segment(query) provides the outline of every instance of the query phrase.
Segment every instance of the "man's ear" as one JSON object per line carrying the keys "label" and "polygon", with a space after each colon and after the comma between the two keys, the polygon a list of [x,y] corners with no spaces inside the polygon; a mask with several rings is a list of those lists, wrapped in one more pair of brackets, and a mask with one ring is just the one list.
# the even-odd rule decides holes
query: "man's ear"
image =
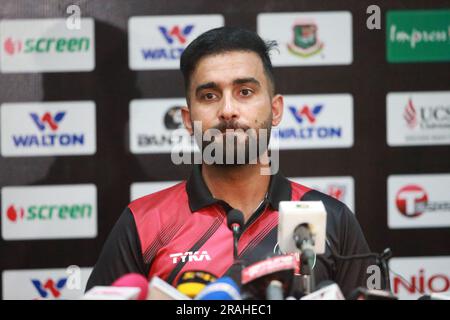
{"label": "man's ear", "polygon": [[193,135],[193,131],[191,119],[190,115],[190,111],[189,107],[185,106],[181,108],[181,110],[182,120],[185,127],[191,135]]}
{"label": "man's ear", "polygon": [[272,98],[272,126],[276,126],[281,122],[284,108],[284,99],[282,95],[278,94]]}

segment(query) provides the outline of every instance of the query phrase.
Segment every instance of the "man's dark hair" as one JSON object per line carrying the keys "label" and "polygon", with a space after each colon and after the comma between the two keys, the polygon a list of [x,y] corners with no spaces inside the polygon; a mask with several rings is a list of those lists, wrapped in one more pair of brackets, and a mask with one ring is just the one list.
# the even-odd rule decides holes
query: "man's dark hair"
{"label": "man's dark hair", "polygon": [[277,45],[275,41],[264,41],[254,32],[245,29],[234,27],[220,27],[208,31],[202,34],[187,46],[182,54],[180,62],[180,68],[183,75],[186,92],[187,94],[190,83],[190,78],[196,66],[200,59],[206,56],[219,54],[234,51],[244,51],[255,52],[260,57],[267,77],[273,93],[275,92],[275,87],[272,64],[269,55],[270,51]]}

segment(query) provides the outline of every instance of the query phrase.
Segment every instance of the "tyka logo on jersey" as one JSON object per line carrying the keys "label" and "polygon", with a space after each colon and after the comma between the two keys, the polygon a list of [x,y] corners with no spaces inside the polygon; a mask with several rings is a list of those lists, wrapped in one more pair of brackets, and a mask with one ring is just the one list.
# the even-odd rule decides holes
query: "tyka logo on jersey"
{"label": "tyka logo on jersey", "polygon": [[207,251],[202,251],[201,253],[198,251],[193,252],[189,251],[187,252],[170,254],[169,257],[172,258],[172,263],[175,264],[179,262],[179,261],[184,262],[199,262],[204,260],[211,261],[211,258]]}

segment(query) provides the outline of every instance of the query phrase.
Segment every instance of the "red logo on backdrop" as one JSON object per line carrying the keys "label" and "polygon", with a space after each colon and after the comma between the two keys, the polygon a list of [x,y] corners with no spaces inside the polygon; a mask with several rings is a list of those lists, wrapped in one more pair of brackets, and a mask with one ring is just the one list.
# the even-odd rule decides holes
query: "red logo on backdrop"
{"label": "red logo on backdrop", "polygon": [[24,215],[24,209],[22,208],[15,208],[14,205],[10,205],[7,210],[7,217],[10,221],[15,222],[16,222],[18,218],[23,219]]}
{"label": "red logo on backdrop", "polygon": [[413,129],[417,124],[417,115],[416,110],[413,104],[411,99],[409,99],[404,111],[404,113],[403,115],[406,122],[409,128]]}
{"label": "red logo on backdrop", "polygon": [[340,201],[343,201],[345,195],[346,189],[346,187],[341,185],[329,185],[327,188],[327,189],[326,193],[332,197]]}
{"label": "red logo on backdrop", "polygon": [[20,52],[22,49],[22,42],[18,40],[19,41],[14,41],[13,39],[9,37],[4,41],[3,46],[6,53],[10,55],[14,55],[16,53]]}
{"label": "red logo on backdrop", "polygon": [[396,204],[399,211],[404,215],[408,217],[417,217],[421,215],[425,211],[428,201],[428,196],[425,190],[421,187],[417,185],[407,185],[399,190],[396,196]]}

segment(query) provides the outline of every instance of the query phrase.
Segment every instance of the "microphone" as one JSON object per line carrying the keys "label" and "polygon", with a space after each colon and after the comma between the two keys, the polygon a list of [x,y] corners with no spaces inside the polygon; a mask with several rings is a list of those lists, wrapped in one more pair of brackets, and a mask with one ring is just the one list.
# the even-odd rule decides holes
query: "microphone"
{"label": "microphone", "polygon": [[300,253],[300,275],[296,285],[299,284],[299,290],[306,294],[313,292],[315,284],[313,270],[316,258],[316,254],[323,254],[325,251],[326,225],[326,220],[327,214],[322,201],[280,201],[279,208],[278,241],[280,248],[283,253]]}
{"label": "microphone", "polygon": [[272,280],[269,284],[266,290],[266,294],[267,300],[283,300],[284,295],[283,294],[283,284],[278,280]]}
{"label": "microphone", "polygon": [[231,209],[227,214],[227,224],[228,228],[232,231],[233,235],[233,251],[234,261],[236,262],[238,259],[238,241],[240,234],[242,228],[244,224],[244,217],[242,212],[236,209]]}
{"label": "microphone", "polygon": [[148,283],[146,278],[140,274],[135,273],[131,273],[123,276],[118,279],[110,286],[96,286],[89,290],[82,298],[84,300],[146,300],[148,292]]}
{"label": "microphone", "polygon": [[195,300],[242,300],[237,284],[229,277],[222,277],[216,281],[206,286],[204,290],[198,294]]}
{"label": "microphone", "polygon": [[[292,255],[283,255],[279,256],[274,256],[253,264],[243,269],[242,274],[242,284],[243,296],[260,300],[271,299],[279,299],[289,295],[292,288],[292,283],[296,266],[296,258]],[[282,286],[281,295],[280,293],[278,281]],[[278,282],[271,282],[275,280]]]}
{"label": "microphone", "polygon": [[180,277],[178,281],[176,289],[180,292],[189,297],[192,298],[196,297],[208,284],[217,280],[216,276],[208,272],[202,271],[185,271]]}
{"label": "microphone", "polygon": [[317,290],[307,295],[303,296],[300,300],[345,300],[345,298],[342,292],[337,284],[332,281],[328,280],[322,282],[317,286]]}

